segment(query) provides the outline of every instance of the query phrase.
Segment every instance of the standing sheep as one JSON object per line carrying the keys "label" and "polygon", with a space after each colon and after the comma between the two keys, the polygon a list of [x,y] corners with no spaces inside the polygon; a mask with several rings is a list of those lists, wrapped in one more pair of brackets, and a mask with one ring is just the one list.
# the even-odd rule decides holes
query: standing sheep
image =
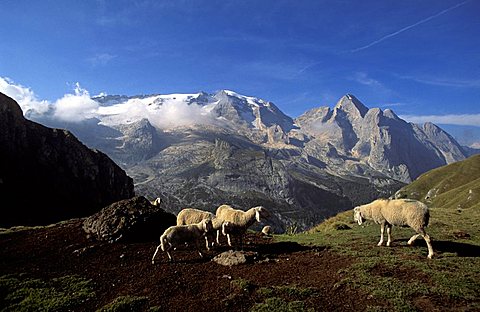
{"label": "standing sheep", "polygon": [[428,249],[428,258],[431,259],[434,253],[429,235],[424,231],[429,222],[429,211],[427,206],[419,201],[408,199],[378,199],[368,204],[362,205],[354,208],[354,219],[360,226],[366,220],[372,220],[376,223],[381,225],[381,237],[378,246],[382,246],[384,239],[384,229],[387,228],[387,234],[388,238],[386,246],[390,246],[391,242],[391,229],[393,225],[400,226],[408,226],[418,232],[409,239],[408,244],[410,245],[421,235],[426,242]]}
{"label": "standing sheep", "polygon": [[208,232],[212,230],[212,221],[208,219],[195,224],[171,226],[167,228],[160,238],[160,245],[158,245],[154,254],[152,258],[152,264],[154,264],[154,259],[156,255],[160,248],[167,253],[170,261],[174,261],[169,251],[170,249],[186,245],[184,244],[193,243],[197,251],[202,258],[203,256],[199,247],[199,242]]}
{"label": "standing sheep", "polygon": [[262,206],[253,207],[246,211],[239,210],[235,209],[228,205],[222,205],[217,208],[216,215],[217,218],[223,221],[222,234],[227,236],[228,244],[230,246],[232,246],[231,239],[231,235],[235,235],[239,237],[241,244],[243,240],[243,236],[247,229],[256,222],[260,222],[264,218],[269,218],[269,212]]}
{"label": "standing sheep", "polygon": [[222,226],[222,221],[215,217],[217,216],[210,212],[192,208],[186,208],[181,210],[177,216],[177,225],[185,225],[194,224],[199,222],[203,220],[210,219],[212,222],[212,229],[205,237],[207,244],[208,250],[210,246],[214,247],[215,234],[217,235],[216,240],[219,245],[219,233]]}

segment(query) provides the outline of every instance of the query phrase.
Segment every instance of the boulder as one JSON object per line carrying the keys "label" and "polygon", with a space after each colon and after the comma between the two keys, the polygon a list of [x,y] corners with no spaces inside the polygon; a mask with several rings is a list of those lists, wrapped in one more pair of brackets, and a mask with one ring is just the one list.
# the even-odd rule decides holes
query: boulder
{"label": "boulder", "polygon": [[110,242],[119,241],[156,241],[164,231],[168,227],[176,224],[176,218],[173,214],[166,212],[158,206],[153,204],[143,196],[137,196],[133,198],[119,201],[112,204],[84,220],[83,229],[88,235],[92,236],[101,241],[106,241]]}
{"label": "boulder", "polygon": [[236,251],[230,250],[219,254],[212,259],[215,263],[225,266],[230,266],[243,264],[252,262],[257,259],[259,253],[248,251]]}

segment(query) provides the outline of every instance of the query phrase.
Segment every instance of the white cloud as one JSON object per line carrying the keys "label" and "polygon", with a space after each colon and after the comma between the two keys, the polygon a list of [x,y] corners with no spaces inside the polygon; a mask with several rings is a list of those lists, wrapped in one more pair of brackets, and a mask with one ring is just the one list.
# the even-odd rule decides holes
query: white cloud
{"label": "white cloud", "polygon": [[416,123],[420,123],[431,122],[437,124],[463,125],[468,126],[476,126],[480,127],[480,114],[459,114],[457,115],[453,114],[448,115],[426,115],[422,116],[414,115],[403,115],[399,117],[410,122]]}
{"label": "white cloud", "polygon": [[385,88],[383,84],[377,80],[374,79],[369,77],[366,73],[362,72],[358,72],[354,74],[353,80],[361,84],[374,87],[381,88]]}
{"label": "white cloud", "polygon": [[101,54],[97,54],[92,57],[87,59],[87,61],[91,63],[94,66],[101,65],[105,65],[118,56],[108,53],[99,53]]}
{"label": "white cloud", "polygon": [[417,82],[429,85],[446,87],[467,88],[480,88],[480,79],[469,79],[471,80],[463,79],[442,78],[434,77],[419,77],[403,75],[396,75],[398,78],[411,80]]}
{"label": "white cloud", "polygon": [[47,101],[43,100],[39,100],[35,94],[31,89],[16,83],[10,79],[6,77],[0,77],[0,91],[6,95],[14,99],[20,106],[24,114],[25,115],[29,115],[38,116],[46,114],[50,109],[51,104]]}
{"label": "white cloud", "polygon": [[73,94],[66,94],[61,98],[52,103],[46,100],[39,100],[34,92],[30,88],[17,84],[8,78],[0,77],[0,91],[13,99],[18,103],[26,117],[33,120],[38,120],[44,118],[48,118],[70,122],[79,122],[88,118],[93,118],[98,107],[98,103],[91,99],[89,93],[77,83]]}
{"label": "white cloud", "polygon": [[148,118],[153,125],[159,128],[166,128],[178,126],[185,126],[195,124],[211,124],[215,122],[213,115],[209,111],[205,111],[204,107],[194,103],[189,105],[184,102],[172,102],[165,102],[155,113],[148,114]]}
{"label": "white cloud", "polygon": [[[53,102],[39,100],[31,89],[15,83],[10,79],[0,77],[0,91],[16,100],[21,107],[26,117],[35,121],[47,120],[78,123],[88,119],[98,117],[105,125],[115,125],[128,123],[147,118],[151,124],[158,128],[168,128],[198,124],[213,124],[219,122],[209,110],[210,106],[203,106],[187,100],[188,95],[170,95],[141,99],[133,99],[114,105],[102,106],[96,101],[92,99],[88,91],[82,88],[79,83],[75,84],[74,92],[67,94]],[[156,99],[162,101],[161,105],[151,105]]]}
{"label": "white cloud", "polygon": [[62,98],[57,100],[54,104],[54,112],[53,117],[62,121],[73,122],[79,122],[91,118],[95,117],[99,105],[96,101],[92,100],[87,90],[81,88],[79,84],[80,83],[76,83],[75,94],[65,94]]}

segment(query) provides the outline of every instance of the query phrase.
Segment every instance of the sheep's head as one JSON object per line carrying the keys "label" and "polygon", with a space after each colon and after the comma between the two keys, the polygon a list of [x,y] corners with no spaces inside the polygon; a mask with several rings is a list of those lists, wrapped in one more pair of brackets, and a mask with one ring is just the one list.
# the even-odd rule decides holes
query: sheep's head
{"label": "sheep's head", "polygon": [[363,216],[362,215],[361,211],[360,206],[354,208],[354,221],[358,222],[359,225],[363,225],[362,224],[365,220]]}
{"label": "sheep's head", "polygon": [[159,206],[160,206],[161,199],[158,197],[153,201],[151,201],[151,204],[158,207]]}
{"label": "sheep's head", "polygon": [[265,235],[270,236],[273,232],[273,231],[271,227],[272,226],[270,226],[266,225],[268,226],[264,226],[261,232]]}
{"label": "sheep's head", "polygon": [[257,222],[261,222],[261,219],[265,219],[269,218],[270,214],[266,208],[262,206],[258,206],[253,208],[255,211],[255,217]]}

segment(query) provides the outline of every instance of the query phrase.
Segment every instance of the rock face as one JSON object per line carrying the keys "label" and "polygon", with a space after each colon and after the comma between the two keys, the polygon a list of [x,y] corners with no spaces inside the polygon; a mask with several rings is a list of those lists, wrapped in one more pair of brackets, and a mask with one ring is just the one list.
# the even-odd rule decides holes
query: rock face
{"label": "rock face", "polygon": [[467,155],[460,145],[447,133],[432,123],[427,123],[422,126],[406,122],[398,117],[392,110],[388,109],[384,111],[378,108],[367,109],[353,94],[342,97],[333,109],[326,107],[315,109],[308,112],[296,119],[296,123],[302,131],[308,134],[311,138],[307,145],[311,145],[310,152],[312,156],[322,158],[322,150],[315,150],[316,146],[324,146],[330,144],[338,154],[353,158],[390,177],[408,183],[424,172],[443,165],[464,159]]}
{"label": "rock face", "polygon": [[143,196],[136,197],[116,202],[104,208],[95,214],[85,219],[83,226],[84,231],[88,234],[93,236],[98,240],[111,242],[120,240],[127,241],[157,241],[166,228],[177,223],[175,215],[166,212],[158,206],[153,205]]}
{"label": "rock face", "polygon": [[3,203],[0,212],[0,226],[8,226],[22,224],[46,224],[74,217],[88,216],[106,205],[118,200],[134,196],[133,183],[132,179],[104,153],[89,149],[68,131],[49,128],[25,119],[19,106],[14,100],[0,93],[0,197]]}

